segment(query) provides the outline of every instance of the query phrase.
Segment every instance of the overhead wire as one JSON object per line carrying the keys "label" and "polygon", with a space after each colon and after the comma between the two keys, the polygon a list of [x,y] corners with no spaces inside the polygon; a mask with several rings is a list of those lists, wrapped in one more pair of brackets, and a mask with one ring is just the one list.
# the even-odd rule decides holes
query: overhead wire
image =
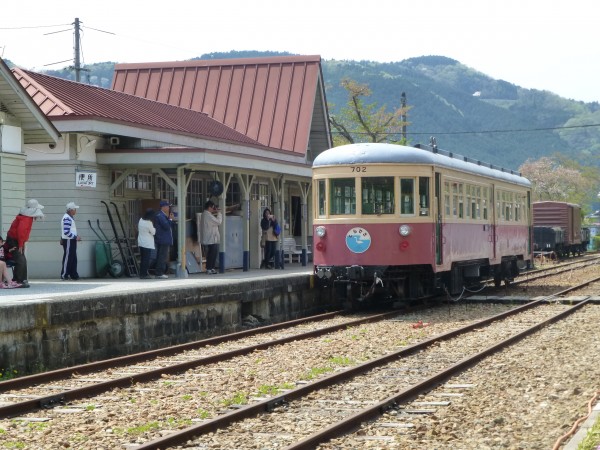
{"label": "overhead wire", "polygon": [[[379,133],[382,135],[392,136],[397,135],[465,135],[469,134],[510,133],[527,132],[550,131],[587,128],[600,127],[600,124],[588,124],[584,125],[561,126],[553,127],[536,128],[526,129],[517,129],[495,130],[464,131],[433,132],[401,132]],[[371,133],[358,131],[354,132],[350,132],[350,134],[359,135],[370,135]],[[332,134],[342,134],[342,132],[336,131],[331,131]]]}

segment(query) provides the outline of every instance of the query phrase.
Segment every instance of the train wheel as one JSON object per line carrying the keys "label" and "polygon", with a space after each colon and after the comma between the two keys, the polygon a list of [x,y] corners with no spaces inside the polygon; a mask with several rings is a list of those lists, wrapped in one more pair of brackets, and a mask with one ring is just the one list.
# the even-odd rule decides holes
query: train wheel
{"label": "train wheel", "polygon": [[501,286],[502,280],[502,276],[500,273],[494,275],[494,286],[497,288]]}
{"label": "train wheel", "polygon": [[361,301],[361,294],[359,286],[351,283],[347,283],[346,286],[346,296],[344,304],[347,309],[352,310],[359,310],[362,304]]}

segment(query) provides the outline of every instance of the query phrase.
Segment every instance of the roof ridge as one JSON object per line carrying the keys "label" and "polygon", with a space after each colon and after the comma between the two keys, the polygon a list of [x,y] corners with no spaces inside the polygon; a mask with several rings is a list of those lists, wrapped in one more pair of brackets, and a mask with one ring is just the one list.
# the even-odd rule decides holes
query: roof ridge
{"label": "roof ridge", "polygon": [[[62,108],[64,112],[62,115],[75,114],[74,110],[66,104],[53,94],[36,80],[27,74],[34,72],[23,69],[17,67],[13,67],[12,71],[19,74],[19,82],[25,79],[28,84],[33,86],[44,95],[48,98],[52,100],[56,105]],[[27,91],[27,85],[22,87]],[[34,97],[30,95],[32,98]]]}
{"label": "roof ridge", "polygon": [[[48,118],[59,118],[69,115],[82,118],[96,117],[100,120],[111,120],[148,126],[181,134],[190,134],[206,138],[221,140],[226,140],[240,144],[267,147],[258,141],[211,117],[206,113],[185,108],[110,89],[65,79],[22,69],[19,70],[20,83],[28,83],[35,87],[41,93],[69,113],[51,115],[48,111],[44,112]],[[62,93],[64,100],[58,100]],[[33,100],[37,103],[42,100]],[[47,79],[47,87],[44,83]]]}
{"label": "roof ridge", "polygon": [[321,62],[321,55],[293,55],[291,56],[257,57],[211,59],[197,59],[181,61],[165,61],[153,62],[131,63],[115,63],[115,70],[119,70],[141,68],[166,68],[189,67],[203,67],[234,66],[275,64],[294,63]]}

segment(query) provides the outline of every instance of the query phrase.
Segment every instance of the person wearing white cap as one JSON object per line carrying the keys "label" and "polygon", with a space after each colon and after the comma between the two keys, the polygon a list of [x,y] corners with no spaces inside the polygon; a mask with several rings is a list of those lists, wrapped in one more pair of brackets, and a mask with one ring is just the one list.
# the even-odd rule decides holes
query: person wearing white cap
{"label": "person wearing white cap", "polygon": [[78,235],[74,217],[79,207],[73,202],[69,202],[66,206],[66,212],[63,217],[61,223],[62,226],[61,243],[63,247],[63,253],[61,273],[61,278],[63,281],[70,280],[79,280],[79,275],[77,271],[77,242],[81,240],[80,236]]}
{"label": "person wearing white cap", "polygon": [[20,209],[19,213],[13,221],[7,233],[6,242],[9,248],[14,249],[11,253],[15,265],[13,271],[13,281],[21,284],[21,287],[29,287],[27,276],[27,261],[25,255],[25,246],[29,238],[33,222],[39,218],[45,217],[42,211],[44,207],[35,199],[30,199],[23,208]]}

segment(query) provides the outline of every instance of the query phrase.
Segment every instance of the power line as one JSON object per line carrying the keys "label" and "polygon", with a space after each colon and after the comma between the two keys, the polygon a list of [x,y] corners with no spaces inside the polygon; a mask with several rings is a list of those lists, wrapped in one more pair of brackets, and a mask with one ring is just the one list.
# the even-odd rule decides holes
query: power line
{"label": "power line", "polygon": [[[396,135],[455,135],[478,134],[495,133],[493,134],[504,133],[535,132],[536,131],[549,131],[586,128],[600,127],[600,124],[588,124],[586,125],[579,125],[541,128],[521,129],[491,130],[469,131],[439,132],[403,132],[380,133],[380,134],[389,136]],[[358,131],[356,132],[350,132],[350,134],[359,135],[371,135],[371,133]],[[332,134],[342,134],[340,131],[332,131]]]}
{"label": "power line", "polygon": [[58,24],[56,25],[48,25],[34,26],[14,27],[0,27],[0,30],[13,30],[28,29],[49,28],[61,26],[68,26],[73,24]]}

